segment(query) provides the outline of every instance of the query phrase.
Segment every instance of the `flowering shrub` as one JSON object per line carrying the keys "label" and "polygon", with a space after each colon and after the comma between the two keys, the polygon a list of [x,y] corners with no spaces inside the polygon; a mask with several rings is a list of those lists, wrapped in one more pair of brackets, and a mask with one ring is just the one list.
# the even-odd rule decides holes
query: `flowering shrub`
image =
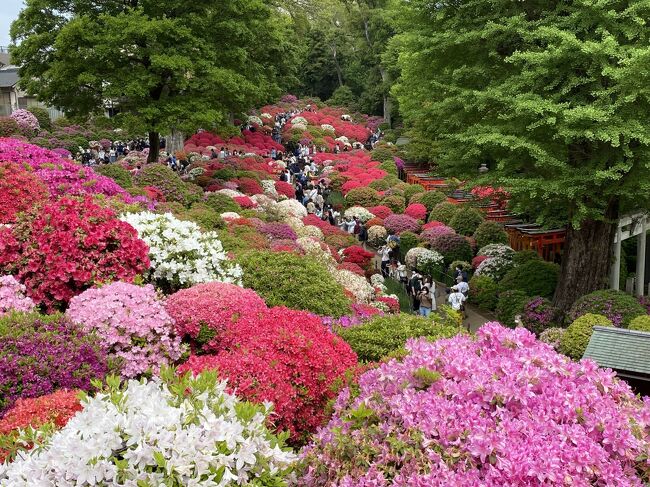
{"label": "flowering shrub", "polygon": [[538,336],[545,330],[552,327],[557,327],[559,320],[560,314],[558,309],[552,306],[551,302],[547,299],[540,297],[535,297],[525,304],[521,318],[522,324],[530,331]]}
{"label": "flowering shrub", "polygon": [[648,314],[635,298],[623,292],[614,290],[603,290],[591,293],[581,297],[572,306],[567,315],[567,320],[572,321],[587,313],[602,315],[608,318],[614,326],[619,327],[627,328],[635,317]]}
{"label": "flowering shrub", "polygon": [[37,175],[24,169],[17,164],[13,163],[0,163],[0,224],[10,224],[15,222],[17,213],[27,211],[46,202],[50,196],[47,188],[41,181]]}
{"label": "flowering shrub", "polygon": [[374,254],[367,251],[358,245],[354,245],[347,248],[343,250],[343,258],[345,262],[354,263],[358,265],[362,268],[369,271],[372,269]]}
{"label": "flowering shrub", "polygon": [[480,276],[482,275],[492,278],[495,282],[499,282],[505,276],[508,271],[514,267],[512,260],[500,257],[490,257],[481,262],[476,269],[475,274]]}
{"label": "flowering shrub", "polygon": [[216,281],[240,284],[241,280],[241,269],[227,258],[216,232],[202,233],[196,223],[180,221],[169,213],[160,215],[149,212],[122,214],[121,219],[136,229],[139,236],[149,247],[149,257],[151,261],[151,268],[146,277],[168,291],[190,286],[197,283]]}
{"label": "flowering shrub", "polygon": [[367,229],[373,226],[379,226],[383,227],[384,223],[383,219],[376,217],[374,217],[366,222]]}
{"label": "flowering shrub", "polygon": [[[264,299],[269,306],[279,306],[283,305],[291,308],[306,310],[320,315],[340,317],[349,311],[349,301],[344,292],[344,288],[334,280],[333,276],[328,272],[327,268],[312,257],[283,252],[252,251],[239,256],[238,260],[243,269],[243,282],[245,287],[253,289]],[[318,250],[322,252],[318,242],[314,242]],[[297,243],[305,243],[301,237]]]}
{"label": "flowering shrub", "polygon": [[32,299],[25,295],[26,287],[18,282],[13,276],[0,276],[0,316],[12,311],[17,311],[28,312],[33,310],[35,305]]}
{"label": "flowering shrub", "polygon": [[491,221],[483,221],[478,226],[473,234],[473,237],[476,241],[478,247],[481,248],[491,244],[507,244],[509,241],[508,235],[504,230],[501,224]]}
{"label": "flowering shrub", "polygon": [[355,206],[370,207],[378,204],[381,198],[377,191],[368,187],[358,187],[350,190],[345,196],[346,203],[350,206]]}
{"label": "flowering shrub", "polygon": [[18,452],[30,449],[33,443],[17,442],[21,435],[21,430],[34,429],[45,427],[52,429],[60,429],[78,412],[82,409],[78,395],[79,391],[60,390],[53,393],[35,398],[18,399],[13,406],[0,421],[0,464],[6,460],[12,461]]}
{"label": "flowering shrub", "polygon": [[443,223],[449,226],[453,218],[459,209],[459,206],[449,202],[445,201],[434,206],[430,211],[428,219],[430,221],[438,221]]}
{"label": "flowering shrub", "polygon": [[28,134],[34,134],[40,130],[40,126],[38,120],[32,113],[25,109],[18,109],[13,112],[10,116],[18,125],[23,133]]}
{"label": "flowering shrub", "polygon": [[430,190],[432,191],[420,192],[416,193],[410,198],[409,203],[420,203],[425,206],[427,211],[431,211],[437,205],[445,201],[446,201],[446,196],[442,191]]}
{"label": "flowering shrub", "polygon": [[248,195],[263,194],[264,190],[258,181],[254,179],[250,178],[241,178],[235,181],[237,184],[240,191]]}
{"label": "flowering shrub", "polygon": [[327,329],[314,314],[277,307],[269,310],[261,319],[241,320],[227,331],[224,338],[230,351],[226,351],[214,356],[193,356],[181,367],[181,371],[190,370],[196,373],[208,369],[217,369],[220,377],[228,379],[228,385],[242,397],[255,402],[272,401],[277,418],[273,421],[277,429],[290,431],[293,442],[304,440],[306,434],[315,430],[324,421],[324,406],[334,395],[332,388],[333,383],[344,376],[346,370],[356,364],[356,356],[346,343]]}
{"label": "flowering shrub", "polygon": [[17,123],[13,118],[6,116],[0,116],[0,137],[10,137],[18,134],[21,132],[20,128]]}
{"label": "flowering shrub", "polygon": [[416,220],[424,220],[426,216],[427,210],[426,206],[422,204],[418,203],[411,203],[405,210],[404,214]]}
{"label": "flowering shrub", "polygon": [[180,290],[167,298],[165,305],[167,311],[172,318],[175,324],[176,333],[183,338],[189,338],[194,350],[202,351],[207,350],[212,351],[219,350],[221,346],[220,341],[221,335],[231,326],[235,325],[240,318],[253,319],[262,315],[267,309],[266,302],[253,291],[231,284],[218,282],[201,283],[188,289]]}
{"label": "flowering shrub", "polygon": [[403,349],[408,339],[424,337],[432,341],[442,338],[450,338],[463,331],[459,328],[439,323],[431,319],[418,316],[409,315],[387,316],[375,316],[371,320],[356,326],[346,328],[338,327],[334,330],[349,344],[358,356],[360,361],[367,362],[376,362]]}
{"label": "flowering shrub", "polygon": [[472,259],[472,263],[471,264],[473,269],[475,269],[479,267],[481,263],[490,258],[484,255],[478,255]]}
{"label": "flowering shrub", "polygon": [[400,234],[407,231],[417,233],[420,229],[420,225],[417,220],[407,215],[393,214],[384,219],[384,226],[388,231],[392,231],[396,234]]}
{"label": "flowering shrub", "polygon": [[373,247],[377,248],[384,244],[388,235],[388,233],[383,226],[373,225],[368,228],[368,244]]}
{"label": "flowering shrub", "polygon": [[440,235],[454,234],[456,232],[451,228],[444,225],[437,225],[439,226],[432,227],[425,230],[420,234],[420,238],[424,241],[429,242],[430,245],[434,240],[434,239]]}
{"label": "flowering shrub", "polygon": [[147,246],[137,235],[133,228],[117,219],[113,211],[95,204],[88,196],[81,200],[66,198],[44,205],[36,216],[25,215],[13,229],[0,229],[0,269],[14,275],[26,286],[28,294],[35,302],[44,304],[48,309],[63,306],[73,297],[98,282],[120,280],[130,281],[148,269]]}
{"label": "flowering shrub", "polygon": [[444,234],[436,237],[431,240],[431,249],[435,250],[443,255],[447,265],[456,260],[469,261],[472,256],[472,251],[470,245],[464,237],[456,234]]}
{"label": "flowering shrub", "polygon": [[425,253],[426,249],[422,247],[413,247],[406,252],[404,262],[409,270],[416,270],[417,266],[418,258]]}
{"label": "flowering shrub", "polygon": [[357,264],[349,262],[344,262],[338,265],[337,264],[337,269],[342,270],[347,270],[356,274],[360,276],[365,277],[365,270]]}
{"label": "flowering shrub", "polygon": [[439,253],[435,251],[427,249],[423,249],[426,251],[417,255],[416,269],[426,275],[432,276],[436,272],[442,270],[444,262],[444,257]]}
{"label": "flowering shrub", "polygon": [[529,296],[539,296],[549,298],[553,295],[557,282],[559,274],[559,266],[553,263],[542,261],[529,261],[528,263],[515,267],[508,271],[499,284],[500,290],[521,290]]}
{"label": "flowering shrub", "polygon": [[406,345],[410,353],[403,362],[391,361],[365,373],[359,379],[359,391],[342,391],[335,405],[333,418],[304,451],[298,486],[455,486],[556,485],[570,479],[573,485],[641,485],[648,469],[643,459],[648,447],[649,404],[636,397],[627,384],[616,379],[613,372],[599,369],[594,362],[571,363],[524,329],[507,330],[495,323],[488,323],[479,330],[476,338],[462,335],[432,343],[422,340],[412,340]]}
{"label": "flowering shrub", "polygon": [[36,397],[53,392],[57,389],[64,388],[89,390],[93,378],[103,378],[109,369],[106,353],[94,337],[85,333],[79,326],[58,315],[46,317],[35,314],[8,314],[0,320],[0,415],[20,398]]}
{"label": "flowering shrub", "polygon": [[332,272],[333,278],[349,292],[357,303],[369,303],[372,299],[374,295],[374,289],[365,278],[347,270],[341,270],[337,269]]}
{"label": "flowering shrub", "polygon": [[405,208],[405,200],[403,196],[397,195],[388,195],[380,202],[380,206],[384,206],[389,208],[392,212],[400,214],[404,212]]}
{"label": "flowering shrub", "polygon": [[163,164],[153,164],[148,164],[141,168],[134,178],[134,183],[138,186],[144,187],[149,186],[155,187],[164,197],[165,201],[172,202],[178,202],[189,207],[192,203],[201,199],[202,195],[196,195],[191,192],[186,184],[175,171]]}
{"label": "flowering shrub", "polygon": [[587,313],[581,316],[571,323],[562,336],[560,340],[559,351],[575,360],[581,360],[588,345],[595,326],[609,327],[613,326],[612,322],[604,316],[596,314]]}
{"label": "flowering shrub", "polygon": [[289,225],[282,223],[274,222],[266,223],[260,226],[259,231],[267,236],[272,239],[285,240],[296,240],[298,237],[296,233]]}
{"label": "flowering shrub", "polygon": [[285,196],[288,198],[295,198],[295,190],[293,186],[289,183],[282,181],[275,181],[274,184],[277,193]]}
{"label": "flowering shrub", "polygon": [[168,365],[179,359],[182,353],[180,338],[175,334],[173,321],[167,313],[162,302],[151,285],[142,287],[122,282],[116,282],[100,288],[92,288],[73,298],[66,313],[70,320],[82,326],[86,333],[94,332],[100,339],[110,358],[121,364],[121,376],[127,378],[136,377],[149,372],[158,374],[161,366]]}
{"label": "flowering shrub", "polygon": [[566,328],[552,327],[546,329],[540,333],[539,337],[539,341],[549,344],[554,350],[559,351],[560,342],[562,337],[566,331]]}
{"label": "flowering shrub", "polygon": [[12,485],[43,485],[72,486],[100,482],[105,485],[260,485],[282,485],[295,456],[284,448],[282,436],[276,437],[267,430],[265,423],[270,409],[243,402],[225,392],[226,382],[217,382],[215,374],[204,374],[194,379],[189,377],[175,378],[168,372],[164,378],[143,382],[130,381],[120,388],[118,380],[111,380],[105,390],[93,398],[84,398],[82,411],[78,413],[57,433],[42,436],[35,449],[6,466],[0,466],[0,482]]}
{"label": "flowering shrub", "polygon": [[515,252],[512,248],[507,245],[498,243],[496,244],[490,244],[480,248],[477,253],[477,255],[484,256],[490,258],[497,257],[511,260],[514,258]]}
{"label": "flowering shrub", "polygon": [[497,302],[498,286],[491,277],[474,275],[469,282],[469,302],[476,305],[481,308],[492,311],[496,308]]}
{"label": "flowering shrub", "polygon": [[375,303],[384,303],[388,308],[388,312],[394,314],[400,314],[400,305],[399,300],[394,297],[388,296],[379,296],[375,298]]}
{"label": "flowering shrub", "polygon": [[307,216],[307,210],[301,203],[294,199],[289,199],[278,202],[275,207],[280,217],[285,218],[292,216],[294,217],[303,218]]}
{"label": "flowering shrub", "polygon": [[377,206],[374,206],[368,209],[371,213],[377,217],[382,219],[382,220],[386,218],[394,212],[389,207],[381,205]]}
{"label": "flowering shrub", "polygon": [[344,216],[354,218],[352,217],[357,217],[362,222],[366,222],[374,217],[374,215],[364,208],[359,206],[354,206],[344,211]]}

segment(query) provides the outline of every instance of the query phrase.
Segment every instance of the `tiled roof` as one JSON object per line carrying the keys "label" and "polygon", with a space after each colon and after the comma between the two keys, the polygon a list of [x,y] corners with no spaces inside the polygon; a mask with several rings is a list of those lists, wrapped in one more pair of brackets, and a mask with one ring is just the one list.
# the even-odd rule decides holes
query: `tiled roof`
{"label": "tiled roof", "polygon": [[17,83],[19,78],[18,73],[18,67],[8,67],[0,69],[0,88],[4,88],[13,87]]}
{"label": "tiled roof", "polygon": [[596,326],[582,358],[590,358],[597,362],[599,366],[617,370],[623,375],[641,376],[650,375],[650,332],[645,332],[609,327],[600,327]]}

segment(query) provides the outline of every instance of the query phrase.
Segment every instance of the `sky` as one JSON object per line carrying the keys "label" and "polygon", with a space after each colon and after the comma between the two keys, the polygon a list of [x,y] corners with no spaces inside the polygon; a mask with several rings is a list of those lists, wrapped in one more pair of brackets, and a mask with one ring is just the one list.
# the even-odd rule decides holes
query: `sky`
{"label": "sky", "polygon": [[8,46],[10,42],[9,31],[11,23],[17,18],[19,12],[23,6],[23,0],[0,0],[0,46]]}

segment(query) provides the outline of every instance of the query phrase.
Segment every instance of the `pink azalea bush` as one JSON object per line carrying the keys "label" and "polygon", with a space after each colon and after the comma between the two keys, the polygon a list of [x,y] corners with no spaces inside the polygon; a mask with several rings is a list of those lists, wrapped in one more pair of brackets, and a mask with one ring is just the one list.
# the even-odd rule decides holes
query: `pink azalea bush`
{"label": "pink azalea bush", "polygon": [[392,231],[397,234],[407,231],[417,233],[420,229],[420,225],[417,220],[407,215],[393,214],[384,219],[384,225],[387,230]]}
{"label": "pink azalea bush", "polygon": [[573,362],[536,339],[533,334],[524,329],[509,330],[494,322],[483,325],[475,338],[463,335],[432,343],[422,339],[408,341],[407,349],[411,352],[402,362],[393,360],[360,376],[358,393],[347,389],[340,394],[334,407],[334,417],[303,452],[303,465],[298,486],[358,487],[515,486],[563,485],[584,486],[598,485],[641,486],[650,471],[647,460],[649,451],[650,399],[638,399],[626,383],[617,379],[612,371],[600,369],[593,361]]}
{"label": "pink azalea bush", "polygon": [[180,358],[182,349],[179,336],[175,333],[173,320],[166,311],[163,303],[151,284],[143,287],[123,282],[116,282],[100,288],[92,288],[73,298],[66,313],[72,321],[82,326],[85,332],[95,332],[110,356],[121,363],[121,375],[126,378],[136,377],[150,371],[157,375],[161,366],[171,364]]}
{"label": "pink azalea bush", "polygon": [[17,311],[28,312],[34,310],[35,304],[31,298],[26,295],[26,287],[16,280],[13,276],[6,275],[0,277],[0,316],[12,311]]}
{"label": "pink azalea bush", "polygon": [[38,132],[40,129],[40,125],[37,118],[33,114],[27,110],[23,109],[17,109],[9,116],[14,119],[23,132],[25,134],[30,133],[32,134]]}

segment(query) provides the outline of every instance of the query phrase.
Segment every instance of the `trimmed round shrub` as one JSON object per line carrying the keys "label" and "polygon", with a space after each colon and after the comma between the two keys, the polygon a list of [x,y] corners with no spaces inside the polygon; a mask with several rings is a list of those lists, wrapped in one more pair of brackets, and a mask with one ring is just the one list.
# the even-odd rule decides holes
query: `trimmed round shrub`
{"label": "trimmed round shrub", "polygon": [[497,294],[498,290],[498,286],[490,277],[484,276],[478,276],[474,275],[469,282],[469,302],[476,305],[480,308],[492,311],[496,308],[498,300]]}
{"label": "trimmed round shrub", "polygon": [[226,195],[221,193],[212,192],[210,193],[206,193],[204,197],[203,203],[210,207],[218,214],[229,212],[239,212],[241,209],[237,203],[230,197]]}
{"label": "trimmed round shrub", "polygon": [[410,232],[417,233],[420,229],[420,225],[418,221],[410,216],[397,214],[393,214],[384,219],[384,226],[389,232],[391,231],[398,235],[404,232]]}
{"label": "trimmed round shrub", "polygon": [[404,212],[405,206],[405,201],[404,197],[397,195],[386,196],[380,203],[380,206],[385,206],[391,209],[395,213],[400,214]]}
{"label": "trimmed round shrub", "polygon": [[504,230],[502,225],[496,222],[490,221],[484,221],[479,224],[474,233],[473,237],[476,241],[478,247],[482,248],[490,244],[508,244],[509,240],[508,234]]}
{"label": "trimmed round shrub", "polygon": [[34,106],[27,110],[36,118],[41,129],[42,130],[50,131],[52,128],[52,122],[47,109],[42,107]]}
{"label": "trimmed round shrub", "polygon": [[103,379],[110,369],[107,355],[97,337],[84,332],[81,326],[73,323],[61,315],[42,316],[37,314],[12,313],[0,318],[0,384],[0,415],[14,404],[17,399],[38,397],[62,388],[91,390],[91,379]]}
{"label": "trimmed round shrub", "polygon": [[572,321],[587,313],[602,315],[611,321],[613,326],[627,328],[635,317],[645,315],[647,315],[646,309],[641,305],[636,298],[621,291],[613,290],[601,290],[583,296],[576,301],[572,306],[567,315],[567,320]]}
{"label": "trimmed round shrub", "polygon": [[515,266],[519,266],[527,263],[530,261],[541,261],[542,259],[540,255],[536,251],[530,250],[525,250],[516,252],[512,255],[512,259]]}
{"label": "trimmed round shrub", "polygon": [[95,204],[90,197],[79,200],[64,197],[42,207],[34,218],[25,214],[13,228],[0,228],[0,270],[13,275],[26,286],[28,294],[36,303],[45,305],[48,309],[63,308],[72,297],[100,282],[118,280],[131,281],[149,268],[148,246],[139,238],[135,229],[118,219],[113,211]]}
{"label": "trimmed round shrub", "polygon": [[650,332],[650,316],[646,315],[641,315],[643,316],[638,316],[632,320],[628,328],[631,330]]}
{"label": "trimmed round shrub", "polygon": [[445,201],[434,206],[431,210],[429,214],[428,221],[438,221],[443,223],[449,226],[453,218],[460,208],[459,209],[459,205],[454,204],[450,202]]}
{"label": "trimmed round shrub", "polygon": [[379,218],[384,219],[393,213],[392,209],[386,206],[380,205],[376,206],[374,206],[370,208],[368,208],[368,211],[374,215]]}
{"label": "trimmed round shrub", "polygon": [[131,173],[122,167],[118,164],[102,164],[94,167],[95,172],[112,179],[119,185],[125,189],[131,188],[133,185]]}
{"label": "trimmed round shrub", "polygon": [[456,267],[460,267],[462,271],[464,271],[470,273],[472,270],[472,264],[466,261],[462,261],[458,260],[460,261],[454,261],[450,264],[448,265],[447,270],[448,272],[453,274],[455,272],[456,268]]}
{"label": "trimmed round shrub", "polygon": [[40,126],[37,118],[30,112],[25,109],[20,109],[13,111],[10,117],[14,119],[17,123],[22,133],[27,136],[31,136],[36,134],[40,130]]}
{"label": "trimmed round shrub", "polygon": [[545,329],[539,336],[539,341],[549,344],[554,350],[559,351],[560,342],[562,337],[566,331],[566,328],[554,327]]}
{"label": "trimmed round shrub", "polygon": [[405,210],[404,214],[413,218],[417,220],[424,220],[426,217],[427,209],[423,204],[417,203],[411,203]]}
{"label": "trimmed round shrub", "polygon": [[71,321],[81,326],[86,333],[95,333],[111,359],[120,366],[121,377],[132,378],[148,373],[159,374],[161,366],[172,364],[180,358],[183,350],[179,336],[175,333],[173,320],[166,312],[163,303],[153,287],[149,285],[142,287],[122,282],[116,282],[105,286],[87,290],[71,300],[66,315]]}
{"label": "trimmed round shrub", "polygon": [[35,304],[32,299],[26,295],[26,287],[17,281],[13,276],[7,275],[4,276],[0,276],[0,316],[12,312],[29,312],[34,310]]}
{"label": "trimmed round shrub", "polygon": [[183,181],[177,173],[167,166],[162,164],[154,163],[143,166],[134,178],[133,182],[138,186],[143,187],[152,186],[156,188],[163,194],[165,201],[172,202],[177,202],[189,207],[193,201],[196,201],[196,197],[193,193],[191,187]]}
{"label": "trimmed round shrub", "polygon": [[412,196],[409,201],[410,204],[419,203],[423,204],[429,212],[437,205],[441,203],[446,201],[447,197],[443,192],[434,190],[429,191],[416,193]]}
{"label": "trimmed round shrub", "polygon": [[529,261],[529,262],[508,271],[499,284],[500,290],[504,291],[511,290],[521,290],[529,296],[539,296],[547,298],[551,298],[556,288],[560,267],[556,264],[543,261]]}
{"label": "trimmed round shrub", "polygon": [[20,128],[17,122],[13,118],[6,116],[2,116],[0,119],[0,137],[10,137],[16,135],[20,133]]}
{"label": "trimmed round shrub", "polygon": [[358,206],[369,207],[377,205],[381,199],[381,197],[377,191],[368,187],[359,187],[351,190],[345,195],[345,199],[347,207]]}
{"label": "trimmed round shrub", "polygon": [[581,360],[593,333],[593,327],[598,326],[609,327],[613,326],[612,322],[604,316],[596,314],[588,313],[581,316],[571,323],[562,336],[560,340],[559,351],[564,354],[575,360]]}
{"label": "trimmed round shrub", "polygon": [[484,260],[479,264],[476,270],[476,275],[484,275],[490,277],[496,282],[501,281],[508,271],[510,271],[514,266],[511,260],[499,257],[492,257]]}
{"label": "trimmed round shrub", "polygon": [[235,396],[226,393],[227,383],[218,381],[215,373],[206,373],[194,379],[187,375],[180,378],[169,372],[163,378],[144,382],[132,381],[122,384],[112,379],[102,391],[82,402],[83,409],[57,433],[41,429],[35,436],[26,432],[18,439],[26,443],[36,436],[36,448],[27,454],[21,455],[3,470],[3,483],[15,486],[23,484],[26,477],[32,485],[56,486],[91,485],[115,486],[120,485],[167,486],[220,484],[216,479],[223,475],[229,485],[285,485],[296,456],[285,447],[283,435],[274,436],[265,424],[273,418],[270,409],[241,401]]}
{"label": "trimmed round shrub", "polygon": [[460,209],[455,214],[448,224],[459,234],[465,236],[471,236],[474,234],[478,227],[484,220],[482,213],[478,210],[468,205],[461,205]]}
{"label": "trimmed round shrub", "polygon": [[390,181],[385,178],[381,179],[380,179],[372,181],[368,186],[368,187],[373,189],[377,191],[384,191],[390,188],[392,186],[391,185]]}
{"label": "trimmed round shrub", "polygon": [[420,244],[420,239],[418,235],[414,233],[409,231],[405,231],[399,235],[400,243],[399,248],[401,261],[404,262],[408,251]]}
{"label": "trimmed round shrub", "polygon": [[516,252],[509,246],[504,244],[490,244],[478,249],[477,256],[484,256],[490,258],[495,258],[495,257],[507,259],[512,260]]}
{"label": "trimmed round shrub", "polygon": [[410,202],[411,198],[416,194],[424,193],[425,189],[422,185],[418,184],[411,184],[404,188],[404,195],[406,202]]}
{"label": "trimmed round shrub", "polygon": [[541,297],[535,297],[525,304],[521,318],[522,323],[526,329],[538,336],[546,329],[556,327],[560,324],[560,310],[554,307],[548,299]]}
{"label": "trimmed round shrub", "polygon": [[343,379],[348,369],[356,365],[358,359],[348,344],[325,327],[320,318],[308,312],[291,310],[283,307],[269,309],[261,318],[240,320],[225,333],[224,340],[228,349],[216,355],[193,356],[181,367],[181,371],[190,370],[195,373],[208,369],[216,369],[220,377],[228,380],[228,388],[237,392],[238,396],[257,403],[272,401],[274,410],[273,423],[278,430],[290,431],[293,444],[300,444],[325,421],[325,406],[334,396],[333,384]]}
{"label": "trimmed round shrub", "polygon": [[225,223],[218,213],[215,212],[211,207],[204,203],[194,203],[190,209],[182,211],[178,216],[180,220],[191,221],[197,224],[203,231],[210,231],[219,229],[224,227]]}
{"label": "trimmed round shrub", "polygon": [[646,471],[645,458],[649,445],[648,405],[610,370],[600,369],[592,363],[574,363],[538,341],[526,329],[508,330],[495,323],[486,323],[473,338],[464,334],[431,343],[423,339],[407,343],[409,354],[402,360],[393,360],[368,371],[359,378],[359,387],[345,389],[336,400],[332,419],[305,450],[297,471],[299,486],[319,487],[334,486],[482,486],[486,487],[560,485],[642,485]]}
{"label": "trimmed round shrub", "polygon": [[518,290],[511,290],[499,293],[498,302],[495,311],[497,319],[504,325],[511,328],[515,328],[515,317],[518,315],[522,315],[525,305],[530,299],[528,295],[522,291]]}
{"label": "trimmed round shrub", "polygon": [[461,332],[461,328],[437,323],[433,319],[412,315],[401,314],[397,315],[375,316],[370,321],[348,328],[338,327],[334,330],[350,345],[362,362],[374,362],[403,349],[408,339],[423,337],[432,341],[442,338],[450,338]]}
{"label": "trimmed round shrub", "polygon": [[431,249],[437,251],[443,255],[447,266],[452,262],[457,260],[466,261],[470,260],[472,256],[472,251],[470,245],[463,236],[456,234],[444,234],[436,237],[431,240]]}
{"label": "trimmed round shrub", "polygon": [[243,282],[245,287],[255,290],[266,302],[270,306],[285,306],[296,309],[310,311],[320,315],[338,317],[348,313],[350,309],[350,304],[342,285],[338,284],[324,266],[312,258],[284,252],[277,253],[261,251],[252,251],[237,257],[243,269]]}

